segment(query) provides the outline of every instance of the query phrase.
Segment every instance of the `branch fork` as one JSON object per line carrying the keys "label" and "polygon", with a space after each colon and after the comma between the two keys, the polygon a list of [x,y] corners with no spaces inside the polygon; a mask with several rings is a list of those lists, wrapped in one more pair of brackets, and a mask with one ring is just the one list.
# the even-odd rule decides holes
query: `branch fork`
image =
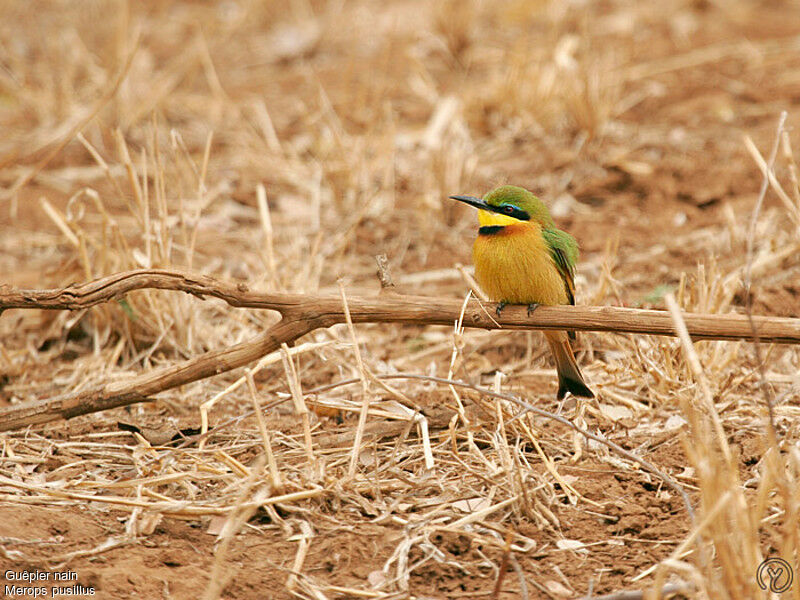
{"label": "branch fork", "polygon": [[[121,381],[104,384],[85,390],[42,400],[30,401],[0,409],[0,432],[91,413],[150,400],[160,392],[245,366],[315,330],[346,322],[346,314],[341,297],[333,296],[253,292],[247,285],[222,282],[208,276],[175,270],[159,269],[141,269],[118,273],[86,283],[58,289],[26,290],[0,285],[0,312],[10,309],[80,310],[121,298],[135,290],[150,289],[181,291],[201,298],[212,297],[222,299],[233,307],[271,310],[279,312],[282,319],[253,339]],[[488,329],[610,331],[624,333],[675,336],[674,324],[668,312],[615,307],[559,306],[542,306],[529,317],[525,307],[508,306],[499,318],[494,316],[496,306],[473,299],[468,302],[461,321],[464,327]],[[348,308],[353,323],[396,323],[452,326],[462,315],[463,300],[451,298],[383,294],[375,297],[347,297]],[[727,340],[752,339],[755,327],[760,342],[800,344],[800,319],[774,317],[738,315],[684,314],[687,331],[696,340]]]}

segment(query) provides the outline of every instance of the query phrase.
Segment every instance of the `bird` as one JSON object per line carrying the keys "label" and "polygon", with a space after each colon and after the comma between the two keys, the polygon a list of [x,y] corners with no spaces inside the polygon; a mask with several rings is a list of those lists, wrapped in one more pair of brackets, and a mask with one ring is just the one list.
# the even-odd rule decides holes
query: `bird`
{"label": "bird", "polygon": [[[489,192],[482,199],[470,196],[456,195],[449,197],[478,209],[478,235],[472,248],[476,279],[491,301],[498,302],[496,311],[499,317],[504,307],[509,304],[528,305],[528,316],[540,305],[575,305],[574,273],[579,253],[578,245],[574,237],[556,227],[546,206],[536,195],[524,188],[505,184]],[[544,331],[555,360],[558,378],[557,400],[562,401],[568,392],[579,397],[594,398],[594,394],[582,376],[570,342],[576,339],[574,331]]]}

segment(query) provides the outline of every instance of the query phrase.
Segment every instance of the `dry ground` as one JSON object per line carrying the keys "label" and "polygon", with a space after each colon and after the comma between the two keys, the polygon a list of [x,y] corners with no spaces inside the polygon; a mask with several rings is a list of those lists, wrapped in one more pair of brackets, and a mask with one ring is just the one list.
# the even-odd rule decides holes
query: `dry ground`
{"label": "dry ground", "polygon": [[[560,226],[574,234],[582,246],[578,303],[659,307],[670,289],[687,311],[742,312],[748,233],[762,178],[752,149],[768,160],[781,110],[789,112],[771,186],[754,231],[753,302],[757,314],[800,317],[800,197],[794,168],[800,137],[800,5],[778,1],[460,2],[90,2],[0,3],[0,283],[26,287],[54,287],[140,266],[185,267],[266,290],[336,293],[342,277],[348,294],[377,292],[373,256],[385,252],[399,290],[462,298],[468,288],[455,265],[468,264],[475,216],[445,198],[451,193],[481,194],[500,182],[524,185],[547,199]],[[346,326],[310,334],[295,359],[298,380],[312,409],[312,462],[307,456],[301,421],[290,408],[288,364],[273,356],[254,376],[282,485],[276,490],[263,468],[264,441],[253,415],[231,421],[254,406],[245,384],[221,397],[209,414],[214,433],[179,447],[158,445],[180,429],[200,427],[199,407],[244,375],[236,371],[161,394],[156,402],[0,435],[0,571],[71,570],[101,598],[454,598],[567,598],[688,581],[690,597],[751,599],[760,596],[754,570],[765,556],[782,556],[797,567],[800,452],[798,348],[763,347],[763,377],[749,343],[698,343],[709,396],[687,368],[677,340],[602,334],[581,335],[581,361],[599,401],[562,408],[571,419],[649,460],[687,490],[697,513],[692,521],[680,496],[647,471],[559,425],[487,396],[409,379],[308,391],[360,375]],[[253,337],[276,317],[164,292],[138,292],[121,302],[77,314],[9,310],[0,317],[0,407],[117,380]],[[367,372],[446,375],[517,394],[555,412],[553,370],[538,333],[454,332],[452,328],[375,325],[355,329]],[[355,476],[346,473],[363,394],[374,403]],[[424,407],[434,468],[426,468],[420,428],[404,425],[403,397]],[[776,444],[767,437],[765,395],[775,401]],[[265,188],[269,215],[257,203],[257,185]],[[120,421],[143,428],[143,436],[119,429]]]}

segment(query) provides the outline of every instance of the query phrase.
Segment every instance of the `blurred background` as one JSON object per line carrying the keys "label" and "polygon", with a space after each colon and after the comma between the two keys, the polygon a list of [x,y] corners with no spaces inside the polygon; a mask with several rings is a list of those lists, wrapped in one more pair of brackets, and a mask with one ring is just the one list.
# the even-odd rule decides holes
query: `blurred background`
{"label": "blurred background", "polygon": [[[672,0],[656,3],[625,1],[472,0],[133,2],[84,0],[73,2],[0,2],[0,283],[29,288],[57,287],[139,267],[183,267],[265,290],[337,293],[340,277],[351,294],[377,292],[374,256],[385,253],[399,291],[462,298],[468,288],[457,265],[469,265],[476,224],[473,212],[446,198],[453,193],[481,196],[496,185],[510,183],[530,188],[548,203],[558,226],[574,234],[583,250],[577,278],[578,303],[662,308],[664,293],[674,291],[685,308],[701,312],[743,310],[741,283],[749,223],[781,111],[789,111],[775,162],[775,178],[755,230],[754,312],[800,317],[800,199],[796,171],[800,109],[800,3],[775,1]],[[9,311],[0,320],[0,404],[40,398],[177,361],[252,337],[276,317],[150,290],[80,314]],[[667,422],[691,379],[678,364],[681,353],[673,341],[585,334],[581,348],[587,372],[609,402],[628,404],[631,422]],[[556,381],[537,334],[466,333],[455,375],[479,381],[502,369],[513,387],[551,403]],[[453,350],[452,331],[446,328],[362,326],[365,358],[371,369],[446,373]],[[759,414],[753,363],[740,345],[703,344],[701,350],[717,398],[736,398]],[[591,565],[611,573],[605,587],[615,590],[675,548],[649,547],[616,556],[619,573],[602,557]],[[353,372],[347,349],[308,354],[300,369],[304,385],[314,386]],[[776,393],[796,402],[797,350],[780,348],[769,355]],[[226,376],[169,395],[169,401],[193,408],[232,381]],[[665,507],[663,536],[679,539],[690,525]],[[267,390],[287,390],[280,366],[257,379]],[[151,416],[194,422],[196,414],[175,405]],[[742,427],[742,455],[754,456],[759,434]],[[679,469],[688,461],[677,442],[663,464]],[[348,340],[337,328],[314,340]],[[749,598],[748,576],[744,578],[733,597]],[[652,512],[630,537],[661,518]],[[586,577],[567,592],[587,592]],[[749,541],[770,535],[753,526]]]}
{"label": "blurred background", "polygon": [[[620,275],[634,273],[619,292],[621,302],[636,303],[658,282],[672,283],[703,254],[721,253],[722,246],[685,244],[684,235],[701,226],[725,223],[723,206],[731,206],[734,218],[750,210],[761,179],[741,137],[746,132],[765,152],[781,108],[791,112],[800,92],[797,5],[777,2],[667,2],[657,9],[632,2],[388,2],[378,8],[367,2],[105,2],[3,3],[0,108],[4,244],[3,268],[20,284],[45,284],[48,267],[62,277],[82,259],[40,204],[46,200],[74,230],[85,229],[86,254],[96,272],[131,267],[108,248],[105,265],[97,264],[97,231],[105,221],[100,205],[115,219],[131,250],[140,250],[150,265],[189,264],[205,271],[248,280],[274,276],[282,288],[312,291],[343,276],[372,283],[372,255],[385,251],[396,275],[468,263],[474,215],[445,198],[452,193],[480,194],[506,181],[531,188],[549,202],[560,225],[576,234],[589,264],[611,244],[618,249]],[[303,257],[304,267],[268,274],[255,188],[261,182],[267,190],[277,266]],[[134,186],[124,164],[130,164],[139,182]],[[143,218],[145,193],[150,201],[149,220]],[[155,237],[165,228],[174,245]]]}

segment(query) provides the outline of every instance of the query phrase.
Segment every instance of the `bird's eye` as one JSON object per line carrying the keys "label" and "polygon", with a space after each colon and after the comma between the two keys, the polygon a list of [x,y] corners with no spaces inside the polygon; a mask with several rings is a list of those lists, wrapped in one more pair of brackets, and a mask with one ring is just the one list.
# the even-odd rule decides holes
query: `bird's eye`
{"label": "bird's eye", "polygon": [[509,205],[507,205],[503,207],[504,212],[510,214],[514,212],[514,207]]}

